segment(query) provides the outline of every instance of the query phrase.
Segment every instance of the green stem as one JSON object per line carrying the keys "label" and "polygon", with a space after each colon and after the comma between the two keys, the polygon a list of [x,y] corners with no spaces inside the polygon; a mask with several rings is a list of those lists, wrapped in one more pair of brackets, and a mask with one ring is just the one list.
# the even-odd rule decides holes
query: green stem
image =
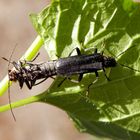
{"label": "green stem", "polygon": [[[21,59],[32,60],[32,59],[37,53],[43,44],[44,43],[40,36],[37,36],[37,37],[28,49],[25,53],[21,58]],[[0,82],[0,96],[1,96],[7,91],[8,87],[8,79],[9,81],[8,76],[4,76],[6,77]]]}
{"label": "green stem", "polygon": [[[28,98],[17,101],[18,102],[11,103],[12,108],[14,108],[29,104],[34,102],[41,101],[42,98],[44,98],[44,94],[40,94],[40,95],[33,96]],[[7,105],[0,106],[0,112],[4,112],[8,110],[10,110],[10,105],[9,104]]]}

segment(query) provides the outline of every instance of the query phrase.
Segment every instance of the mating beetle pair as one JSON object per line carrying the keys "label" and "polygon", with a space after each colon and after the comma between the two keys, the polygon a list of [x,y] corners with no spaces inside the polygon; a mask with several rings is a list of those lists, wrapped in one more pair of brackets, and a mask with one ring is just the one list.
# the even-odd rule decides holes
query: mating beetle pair
{"label": "mating beetle pair", "polygon": [[[20,88],[22,88],[24,83],[26,84],[29,89],[32,89],[32,87],[37,85],[41,83],[47,79],[48,78],[53,78],[54,80],[53,76],[62,76],[65,78],[59,83],[58,88],[67,78],[70,80],[74,82],[80,82],[82,79],[84,74],[87,73],[95,73],[96,78],[92,83],[88,85],[88,90],[91,85],[96,82],[99,76],[98,73],[99,70],[103,70],[105,76],[108,81],[109,79],[107,75],[106,76],[105,68],[109,68],[114,67],[118,64],[115,59],[116,58],[106,56],[102,53],[98,53],[96,48],[93,54],[86,55],[81,53],[79,49],[80,48],[75,48],[78,55],[72,56],[71,55],[73,51],[69,54],[69,56],[65,58],[61,58],[57,60],[48,61],[43,63],[35,64],[33,62],[36,58],[36,57],[31,61],[25,61],[27,60],[17,62],[13,61],[11,62],[5,58],[2,58],[13,64],[14,65],[14,69],[12,70],[8,70],[9,80],[10,81],[18,81]],[[79,75],[78,80],[79,81],[75,81],[70,78],[73,75]],[[12,114],[14,118],[15,120],[15,118],[14,114],[12,110],[10,96],[10,92],[9,94],[9,102]],[[121,65],[128,68],[132,70],[138,71],[140,72],[139,70],[136,70],[128,66],[126,66],[122,64],[119,65]]]}
{"label": "mating beetle pair", "polygon": [[[72,52],[69,54],[69,57],[63,58],[61,58],[57,60],[48,61],[43,63],[37,64],[33,64],[32,62],[24,61],[25,62],[19,61],[19,64],[14,61],[11,63],[13,64],[15,69],[13,70],[9,70],[9,80],[12,81],[17,81],[19,82],[19,86],[22,88],[24,83],[26,84],[29,89],[30,89],[34,86],[39,84],[46,80],[46,79],[50,77],[53,78],[53,76],[61,76],[65,77],[64,80],[57,86],[60,86],[66,78],[70,79],[72,81],[70,77],[73,75],[79,75],[78,82],[79,82],[82,80],[83,74],[87,73],[91,73],[94,72],[96,76],[97,79],[99,77],[98,72],[99,70],[103,70],[105,76],[108,81],[109,79],[105,72],[105,68],[114,67],[118,64],[117,63],[116,60],[112,57],[108,57],[103,55],[103,53],[98,53],[96,48],[94,53],[89,55],[81,54],[79,48],[75,48],[77,52],[77,55],[73,56],[70,56],[72,53]],[[39,80],[40,80],[38,83],[36,82]]]}

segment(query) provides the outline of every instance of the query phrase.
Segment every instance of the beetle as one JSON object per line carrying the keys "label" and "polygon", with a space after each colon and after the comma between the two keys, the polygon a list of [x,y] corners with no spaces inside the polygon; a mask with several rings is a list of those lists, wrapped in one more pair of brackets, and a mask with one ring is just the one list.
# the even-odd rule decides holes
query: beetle
{"label": "beetle", "polygon": [[81,54],[79,48],[75,48],[77,53],[77,55],[73,56],[71,56],[72,51],[69,56],[64,58],[60,58],[57,60],[47,61],[47,62],[35,64],[29,61],[23,60],[21,61],[20,59],[19,63],[17,63],[14,61],[11,63],[13,64],[15,69],[14,70],[10,70],[8,71],[9,75],[9,80],[12,81],[18,81],[20,88],[22,88],[24,83],[26,84],[29,89],[32,89],[32,87],[37,85],[41,83],[50,77],[54,79],[53,76],[61,76],[65,77],[63,81],[57,86],[59,86],[63,83],[66,78],[70,79],[72,81],[70,77],[73,75],[79,75],[78,80],[79,83],[82,79],[84,74],[87,73],[95,73],[96,78],[97,80],[99,76],[98,72],[99,70],[103,70],[105,76],[108,81],[109,81],[109,79],[107,75],[106,76],[105,68],[114,67],[117,65],[115,58],[106,56],[102,53],[98,53],[96,48],[93,54],[85,55],[87,54]]}
{"label": "beetle", "polygon": [[[99,76],[98,71],[102,70],[105,76],[108,81],[110,80],[106,73],[105,69],[107,68],[116,67],[118,63],[117,62],[114,57],[106,56],[102,53],[104,52],[98,53],[96,48],[93,54],[81,54],[81,52],[79,48],[75,48],[69,55],[68,57],[62,58],[57,59],[59,60],[54,60],[41,63],[33,63],[33,62],[38,56],[38,55],[31,61],[23,60],[19,60],[19,62],[18,63],[14,61],[10,62],[10,61],[3,57],[3,59],[13,64],[14,68],[15,69],[9,70],[8,71],[9,81],[18,81],[20,88],[22,88],[24,84],[25,83],[28,88],[32,90],[32,87],[37,85],[43,82],[47,79],[49,78],[53,78],[54,80],[53,76],[61,76],[66,77],[59,83],[58,87],[60,87],[63,82],[67,79],[71,80],[73,82],[80,82],[82,79],[84,74],[89,73],[95,73],[96,78],[92,83],[88,85],[88,92],[91,85],[95,83],[98,79]],[[70,78],[73,75],[79,75],[78,79],[79,80],[75,81]],[[14,114],[13,114],[11,105],[10,96],[9,97],[9,102],[12,114],[15,120]],[[74,56],[70,56],[75,49],[77,53],[78,54]],[[139,71],[132,68],[131,67],[120,64],[121,65],[132,70]]]}

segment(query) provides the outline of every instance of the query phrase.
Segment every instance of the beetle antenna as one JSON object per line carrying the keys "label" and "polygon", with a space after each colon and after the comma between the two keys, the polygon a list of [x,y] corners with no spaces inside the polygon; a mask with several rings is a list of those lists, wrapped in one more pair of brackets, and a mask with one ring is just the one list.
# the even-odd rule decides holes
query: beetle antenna
{"label": "beetle antenna", "polygon": [[[123,54],[129,49],[131,49],[137,45],[135,43],[133,46],[122,52],[116,56],[113,55],[114,58],[117,58]],[[118,64],[120,65],[127,68],[135,71],[140,72],[140,70],[135,69],[126,65],[119,63]]]}
{"label": "beetle antenna", "polygon": [[1,58],[11,64],[12,62],[7,59],[8,58],[2,57]]}
{"label": "beetle antenna", "polygon": [[[10,89],[10,77],[9,72],[8,72],[8,79],[9,77],[8,86],[8,100],[11,112],[11,113],[13,117],[14,121],[16,121],[16,118],[13,111],[11,103]],[[11,60],[14,52],[17,46],[17,44],[16,44],[9,58],[9,60],[3,57],[3,59],[9,62],[8,65],[8,71],[10,70],[9,69],[11,62],[12,64]]]}
{"label": "beetle antenna", "polygon": [[118,63],[120,65],[127,68],[135,71],[140,72],[140,70],[135,69],[126,65]]}

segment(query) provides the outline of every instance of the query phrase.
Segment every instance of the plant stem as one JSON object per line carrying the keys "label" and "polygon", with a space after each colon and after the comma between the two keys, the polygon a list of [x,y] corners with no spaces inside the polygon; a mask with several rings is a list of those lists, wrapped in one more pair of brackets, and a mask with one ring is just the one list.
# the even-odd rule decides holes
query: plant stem
{"label": "plant stem", "polygon": [[[41,101],[42,98],[44,98],[44,95],[42,94],[34,96],[28,98],[17,101],[18,102],[11,103],[11,107],[14,108],[29,104],[34,102]],[[10,110],[10,105],[9,104],[7,105],[0,106],[0,112],[4,112],[8,110]]]}
{"label": "plant stem", "polygon": [[[37,36],[37,37],[25,53],[21,58],[21,59],[32,60],[32,59],[37,53],[43,44],[44,43],[41,37],[39,36]],[[0,82],[0,96],[1,96],[7,91],[8,87],[8,79],[9,81],[8,76],[7,74],[4,79]]]}

